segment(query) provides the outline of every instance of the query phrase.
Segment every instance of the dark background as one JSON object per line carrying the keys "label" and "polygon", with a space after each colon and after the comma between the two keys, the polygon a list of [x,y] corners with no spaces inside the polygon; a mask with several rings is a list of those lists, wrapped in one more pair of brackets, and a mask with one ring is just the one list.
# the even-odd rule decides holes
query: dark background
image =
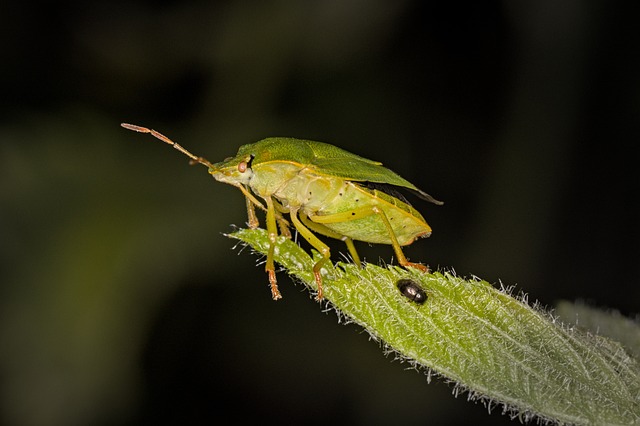
{"label": "dark background", "polygon": [[[4,1],[0,7],[0,242],[0,423],[12,425],[54,425],[199,424],[223,418],[301,423],[400,424],[511,424],[507,417],[450,394],[453,388],[386,356],[356,325],[343,326],[281,272],[279,278],[284,300],[272,302],[262,265],[221,234],[247,221],[243,197],[236,189],[213,181],[202,167],[188,167],[186,158],[157,140],[119,128],[121,120],[155,128],[214,162],[234,154],[239,146],[269,136],[292,136],[329,142],[366,157],[379,160],[446,204],[441,207],[414,200],[435,233],[405,250],[411,259],[512,286],[549,306],[559,299],[580,300],[633,315],[638,311],[639,217],[637,155],[640,90],[637,14],[615,2],[546,1],[455,3],[411,1],[352,1],[258,2],[57,2],[52,5]],[[392,248],[357,245],[370,261],[391,260]]]}

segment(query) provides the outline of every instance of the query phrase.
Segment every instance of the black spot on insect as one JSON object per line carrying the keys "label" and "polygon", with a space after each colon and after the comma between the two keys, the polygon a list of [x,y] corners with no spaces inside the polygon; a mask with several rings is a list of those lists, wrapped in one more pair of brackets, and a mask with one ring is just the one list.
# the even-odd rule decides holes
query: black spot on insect
{"label": "black spot on insect", "polygon": [[400,291],[403,296],[420,305],[424,304],[427,299],[427,295],[425,291],[413,280],[409,279],[401,279],[397,281],[396,285]]}
{"label": "black spot on insect", "polygon": [[357,214],[355,212],[351,212],[351,215],[354,216]]}

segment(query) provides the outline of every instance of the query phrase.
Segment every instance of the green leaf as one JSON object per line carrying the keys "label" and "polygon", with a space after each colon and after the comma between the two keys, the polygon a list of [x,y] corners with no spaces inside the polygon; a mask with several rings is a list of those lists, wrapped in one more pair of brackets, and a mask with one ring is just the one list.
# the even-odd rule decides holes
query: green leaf
{"label": "green leaf", "polygon": [[[338,313],[363,327],[374,337],[415,365],[425,367],[430,377],[433,372],[455,383],[457,393],[468,391],[472,399],[480,399],[491,406],[501,403],[504,412],[515,418],[579,424],[640,424],[640,368],[637,362],[615,341],[563,325],[548,313],[529,305],[523,295],[515,299],[506,289],[498,290],[485,281],[461,278],[452,273],[427,273],[390,266],[384,268],[367,263],[362,269],[348,263],[338,263],[323,270],[323,287],[326,300]],[[316,289],[312,271],[314,260],[294,242],[280,236],[275,251],[275,258],[287,271],[311,289]],[[265,254],[269,244],[266,231],[242,229],[228,236],[249,244],[255,251]],[[404,297],[395,285],[400,278],[408,278],[420,284],[429,298],[421,305]]]}
{"label": "green leaf", "polygon": [[556,304],[555,311],[558,316],[565,322],[574,324],[579,327],[596,334],[608,337],[621,343],[630,354],[638,360],[640,359],[640,324],[638,320],[634,320],[624,317],[620,312],[613,310],[609,311],[605,311],[585,305],[584,303],[574,303],[566,301],[561,301]]}

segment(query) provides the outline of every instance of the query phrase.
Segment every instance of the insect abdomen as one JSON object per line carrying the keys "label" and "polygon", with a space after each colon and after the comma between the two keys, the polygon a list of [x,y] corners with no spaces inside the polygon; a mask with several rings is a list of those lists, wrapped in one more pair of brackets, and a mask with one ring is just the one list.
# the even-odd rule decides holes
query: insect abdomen
{"label": "insect abdomen", "polygon": [[[312,203],[302,207],[307,215],[328,215],[351,211],[354,216],[359,212],[375,207],[381,209],[389,220],[399,244],[403,246],[411,244],[416,238],[430,236],[431,229],[422,216],[417,211],[407,204],[382,192],[361,187],[355,183],[344,180],[338,191],[333,193],[333,198],[325,198],[323,205],[317,206]],[[391,244],[392,242],[389,232],[382,219],[379,215],[372,212],[369,216],[332,223],[322,223],[327,227],[340,234],[356,240],[379,244]]]}
{"label": "insect abdomen", "polygon": [[[384,212],[390,223],[398,242],[402,246],[411,244],[416,238],[430,236],[431,229],[419,212],[405,202],[378,190],[366,188],[348,180],[335,177],[328,177],[310,172],[303,168],[296,170],[292,166],[289,173],[281,174],[277,186],[273,186],[274,179],[265,179],[271,183],[269,194],[263,193],[258,195],[265,196],[274,196],[286,207],[297,206],[309,217],[316,215],[323,216],[349,212],[360,218],[351,219],[349,215],[343,220],[328,223],[323,221],[323,225],[339,234],[356,240],[378,244],[392,244],[390,234],[381,217],[371,210],[368,215],[361,215],[376,207]],[[260,171],[263,178],[269,168],[264,166]],[[254,177],[251,188],[256,189],[254,185],[258,183]]]}

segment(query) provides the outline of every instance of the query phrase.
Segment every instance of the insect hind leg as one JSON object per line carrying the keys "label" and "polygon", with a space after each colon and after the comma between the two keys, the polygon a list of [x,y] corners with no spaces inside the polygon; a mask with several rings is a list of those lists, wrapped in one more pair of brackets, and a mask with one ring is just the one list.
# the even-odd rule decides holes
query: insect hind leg
{"label": "insect hind leg", "polygon": [[367,206],[335,214],[319,216],[315,215],[308,218],[312,221],[320,224],[327,223],[337,223],[360,219],[373,215],[378,215],[382,221],[388,233],[392,247],[396,255],[399,264],[404,267],[412,267],[425,272],[429,271],[428,267],[419,263],[409,262],[404,254],[389,220],[383,210],[377,206]]}
{"label": "insect hind leg", "polygon": [[395,252],[398,259],[398,263],[405,268],[410,267],[418,269],[424,272],[429,272],[429,268],[425,265],[419,263],[409,262],[404,254],[395,234],[392,227],[390,222],[383,210],[377,207],[373,207],[374,213],[378,214],[382,220],[389,233],[392,242],[392,246]]}

